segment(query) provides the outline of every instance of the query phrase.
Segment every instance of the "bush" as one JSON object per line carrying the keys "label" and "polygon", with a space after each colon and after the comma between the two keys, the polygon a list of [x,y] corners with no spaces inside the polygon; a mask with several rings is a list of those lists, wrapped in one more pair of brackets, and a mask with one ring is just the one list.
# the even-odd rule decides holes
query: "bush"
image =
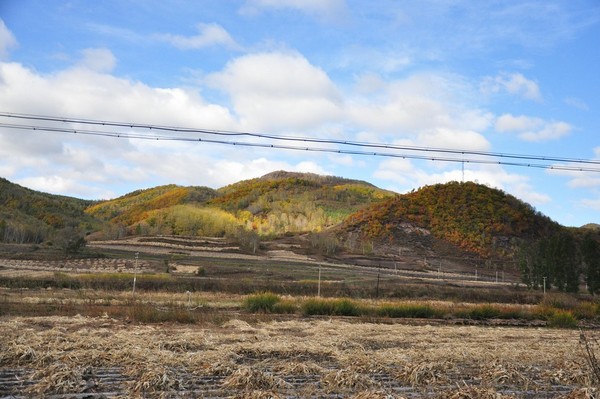
{"label": "bush", "polygon": [[577,319],[586,319],[591,320],[595,319],[598,315],[599,310],[600,310],[597,304],[590,302],[580,302],[576,308],[572,310]]}
{"label": "bush", "polygon": [[444,311],[441,309],[437,309],[430,305],[426,304],[387,304],[380,306],[377,310],[377,315],[382,317],[399,318],[438,318],[444,316]]}
{"label": "bush", "polygon": [[542,299],[541,304],[555,308],[565,310],[571,310],[577,307],[578,303],[577,299],[570,295],[565,293],[549,293]]}
{"label": "bush", "polygon": [[295,313],[298,309],[298,307],[295,301],[289,300],[282,300],[278,302],[273,306],[273,311],[274,313],[283,314],[291,314]]}
{"label": "bush", "polygon": [[475,320],[485,320],[497,318],[501,315],[501,311],[498,307],[488,304],[484,304],[482,305],[478,305],[473,307],[468,310],[468,314],[467,318]]}
{"label": "bush", "polygon": [[358,316],[364,313],[359,304],[355,302],[347,299],[334,300],[334,315],[343,316]]}
{"label": "bush", "polygon": [[243,308],[250,312],[254,312],[273,313],[275,310],[275,306],[282,300],[278,295],[268,292],[264,292],[266,293],[262,293],[248,296],[243,303]]}
{"label": "bush", "polygon": [[317,315],[344,316],[359,316],[368,313],[368,308],[361,306],[357,302],[347,299],[330,299],[312,298],[305,301],[301,306],[302,312],[305,316]]}
{"label": "bush", "polygon": [[333,301],[317,298],[312,298],[305,301],[301,306],[302,312],[305,316],[320,315],[334,315],[334,305]]}
{"label": "bush", "polygon": [[574,315],[570,311],[560,310],[556,310],[553,315],[550,316],[548,320],[548,326],[558,328],[577,328],[577,321]]}

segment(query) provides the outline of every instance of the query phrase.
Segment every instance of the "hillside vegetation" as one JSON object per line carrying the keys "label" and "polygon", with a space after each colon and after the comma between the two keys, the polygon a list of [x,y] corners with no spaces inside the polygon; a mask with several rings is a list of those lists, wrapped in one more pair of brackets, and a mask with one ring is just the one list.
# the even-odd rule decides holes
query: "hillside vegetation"
{"label": "hillside vegetation", "polygon": [[399,240],[404,232],[411,229],[417,234],[424,236],[430,235],[436,239],[448,242],[464,250],[484,257],[513,255],[519,242],[515,239],[536,239],[550,234],[560,229],[559,225],[536,211],[529,205],[502,191],[471,182],[462,183],[452,182],[424,187],[416,191],[390,199],[380,204],[363,209],[346,220],[344,230],[357,232],[365,238],[390,241]]}
{"label": "hillside vegetation", "polygon": [[261,234],[280,234],[288,232],[296,232],[319,231],[325,228],[339,223],[355,212],[369,205],[394,196],[391,192],[383,190],[365,182],[328,176],[285,172],[275,172],[259,178],[244,181],[219,189],[219,196],[208,202],[209,205],[218,207],[233,214],[242,225]]}
{"label": "hillside vegetation", "polygon": [[85,212],[108,223],[103,232],[105,238],[117,238],[129,234],[142,234],[146,235],[161,234],[219,236],[234,234],[240,229],[246,229],[260,235],[279,235],[290,232],[318,231],[338,223],[354,212],[370,204],[394,195],[365,182],[334,177],[310,174],[283,172],[274,172],[260,178],[242,181],[216,190],[204,187],[185,187],[169,185],[136,191],[113,200],[100,202],[89,207]]}
{"label": "hillside vegetation", "polygon": [[13,243],[40,243],[46,241],[55,241],[68,240],[75,236],[85,234],[100,228],[100,223],[91,216],[86,215],[85,210],[93,202],[74,198],[43,193],[28,189],[0,177],[0,242]]}

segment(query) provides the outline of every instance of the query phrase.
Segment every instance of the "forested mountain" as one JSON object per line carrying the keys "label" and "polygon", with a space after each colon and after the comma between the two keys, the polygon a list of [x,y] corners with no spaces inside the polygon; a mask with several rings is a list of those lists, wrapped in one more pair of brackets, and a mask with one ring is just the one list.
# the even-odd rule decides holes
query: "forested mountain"
{"label": "forested mountain", "polygon": [[85,214],[84,210],[94,203],[93,202],[74,198],[43,193],[28,189],[0,177],[0,242],[17,243],[40,243],[44,241],[55,241],[68,240],[75,236],[85,234],[100,229],[100,223],[92,217]]}
{"label": "forested mountain", "polygon": [[219,189],[219,196],[208,202],[209,205],[217,207],[231,213],[245,226],[262,234],[278,234],[289,232],[319,231],[340,222],[353,213],[371,204],[393,197],[394,193],[380,189],[366,182],[306,173],[279,172],[271,173],[260,178],[243,181]]}
{"label": "forested mountain", "polygon": [[260,178],[242,181],[216,190],[204,187],[185,187],[170,185],[136,191],[113,200],[100,202],[89,207],[86,213],[109,223],[103,230],[104,238],[116,238],[128,234],[146,234],[211,235],[221,236],[233,234],[242,227],[261,235],[276,235],[292,232],[318,231],[338,223],[354,212],[372,203],[395,195],[365,182],[328,176],[280,171],[271,173]]}
{"label": "forested mountain", "polygon": [[356,231],[366,238],[394,240],[400,232],[415,227],[437,239],[444,240],[465,250],[484,257],[509,255],[514,253],[516,243],[514,239],[534,239],[546,236],[559,230],[561,226],[534,210],[531,206],[504,192],[471,182],[462,183],[452,182],[424,187],[416,191],[387,200],[381,204],[363,209],[346,220],[345,230]]}

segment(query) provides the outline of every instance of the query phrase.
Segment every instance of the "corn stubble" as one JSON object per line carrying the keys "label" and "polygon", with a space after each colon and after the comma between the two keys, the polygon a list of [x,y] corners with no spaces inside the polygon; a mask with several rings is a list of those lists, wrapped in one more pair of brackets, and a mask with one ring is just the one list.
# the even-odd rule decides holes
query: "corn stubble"
{"label": "corn stubble", "polygon": [[52,395],[107,392],[108,387],[123,397],[164,398],[197,397],[272,398],[286,397],[411,398],[506,398],[539,397],[576,399],[598,397],[578,332],[573,330],[529,328],[382,324],[307,319],[255,323],[233,320],[222,325],[189,326],[172,324],[156,325],[129,324],[105,317],[92,318],[72,317],[0,318],[0,374],[21,369],[30,383],[18,385],[10,392],[0,383],[0,396],[25,392],[31,397]]}

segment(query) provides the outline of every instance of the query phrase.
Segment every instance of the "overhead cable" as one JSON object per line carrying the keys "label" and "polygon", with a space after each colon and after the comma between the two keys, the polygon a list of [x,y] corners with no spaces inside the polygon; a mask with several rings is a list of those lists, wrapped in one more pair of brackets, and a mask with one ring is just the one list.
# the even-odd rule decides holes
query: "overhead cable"
{"label": "overhead cable", "polygon": [[[38,122],[35,124],[0,123],[1,128],[77,134],[134,139],[168,141],[202,142],[228,145],[343,154],[350,155],[374,156],[433,161],[515,166],[567,171],[588,172],[600,172],[600,160],[494,152],[412,146],[344,140],[314,138],[207,129],[191,128],[86,119],[0,112],[0,117]],[[151,135],[134,131],[86,129],[79,129],[70,127],[45,125],[40,122],[76,125],[81,125],[135,130],[147,130]],[[358,150],[336,147],[316,147],[315,144],[324,144],[362,149]],[[265,140],[268,142],[239,141],[242,137]],[[268,140],[276,142],[287,142],[309,144],[305,145],[274,144]],[[215,135],[218,139],[205,137]],[[465,156],[476,156],[480,158],[469,158]],[[223,138],[231,138],[236,140],[228,140]],[[372,148],[376,151],[365,150]],[[180,133],[186,135],[174,135]],[[552,164],[547,162],[557,162]]]}

